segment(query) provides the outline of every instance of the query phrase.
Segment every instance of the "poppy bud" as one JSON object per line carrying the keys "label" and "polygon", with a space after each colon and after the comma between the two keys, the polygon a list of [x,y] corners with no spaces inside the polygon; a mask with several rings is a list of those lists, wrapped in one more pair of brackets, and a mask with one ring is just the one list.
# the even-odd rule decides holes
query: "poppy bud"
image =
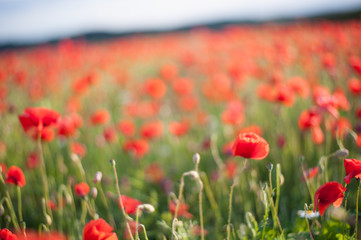
{"label": "poppy bud", "polygon": [[98,192],[96,188],[94,187],[93,187],[90,192],[90,196],[94,199],[97,197]]}
{"label": "poppy bud", "polygon": [[98,171],[97,171],[94,178],[93,182],[96,183],[100,182],[102,178],[102,172]]}
{"label": "poppy bud", "polygon": [[146,212],[151,213],[155,211],[155,208],[150,204],[143,204],[142,206],[142,210],[143,208]]}
{"label": "poppy bud", "polygon": [[51,226],[50,225],[52,224],[52,220],[50,216],[47,214],[45,214],[45,218],[47,225]]}
{"label": "poppy bud", "polygon": [[5,212],[5,210],[2,204],[0,206],[0,216],[2,216]]}
{"label": "poppy bud", "polygon": [[193,156],[193,162],[196,164],[194,165],[198,165],[200,161],[200,157],[199,153],[195,153]]}
{"label": "poppy bud", "polygon": [[335,156],[339,158],[346,158],[349,154],[349,153],[348,149],[341,149],[335,152]]}

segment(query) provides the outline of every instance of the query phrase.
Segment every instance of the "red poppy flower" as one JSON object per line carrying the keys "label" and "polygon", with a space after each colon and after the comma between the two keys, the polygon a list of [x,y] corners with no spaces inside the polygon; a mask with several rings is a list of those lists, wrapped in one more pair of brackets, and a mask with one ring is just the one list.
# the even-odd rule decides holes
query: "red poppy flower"
{"label": "red poppy flower", "polygon": [[150,182],[153,183],[160,183],[163,181],[164,177],[164,172],[163,170],[158,163],[154,162],[155,163],[152,163],[145,168],[145,179]]}
{"label": "red poppy flower", "polygon": [[[312,179],[317,176],[319,169],[317,165],[316,167],[309,169],[305,172],[306,178],[308,179]],[[303,181],[305,180],[303,175],[302,180]]]}
{"label": "red poppy flower", "polygon": [[75,136],[78,126],[79,123],[77,121],[79,120],[69,116],[61,119],[60,120],[58,126],[58,135],[65,137],[71,137]]}
{"label": "red poppy flower", "polygon": [[76,195],[81,196],[79,197],[83,197],[85,196],[89,193],[90,189],[88,184],[84,182],[82,182],[74,186],[74,188]]}
{"label": "red poppy flower", "polygon": [[189,129],[189,125],[187,121],[179,122],[174,121],[169,123],[168,128],[170,133],[176,136],[181,136],[185,135],[188,131]]}
{"label": "red poppy flower", "polygon": [[314,212],[319,208],[320,215],[322,216],[327,208],[332,204],[336,207],[339,207],[342,203],[344,195],[346,188],[341,185],[340,183],[336,182],[327,182],[327,183],[318,188],[315,194],[314,201]]}
{"label": "red poppy flower", "polygon": [[[188,212],[189,209],[189,205],[185,203],[180,203],[179,206],[178,211],[178,215],[179,217],[192,218],[193,216],[192,214]],[[172,201],[170,201],[169,204],[169,208],[170,212],[174,215],[176,210],[176,204]]]}
{"label": "red poppy flower", "polygon": [[37,167],[38,166],[39,166],[40,161],[37,153],[36,152],[32,152],[28,157],[26,161],[26,164],[29,169],[32,169]]}
{"label": "red poppy flower", "polygon": [[119,121],[117,125],[118,129],[124,136],[129,137],[134,135],[135,131],[135,126],[133,122],[129,120],[122,120],[124,121]]}
{"label": "red poppy flower", "polygon": [[[136,199],[134,199],[130,197],[125,195],[121,195],[121,199],[124,209],[127,214],[136,214],[137,207],[143,203],[141,202]],[[118,198],[118,202],[120,209],[121,207],[120,198],[119,200]]]}
{"label": "red poppy flower", "polygon": [[55,111],[49,109],[38,107],[33,108],[26,108],[23,114],[19,115],[19,119],[26,134],[27,134],[34,139],[40,138],[46,141],[51,141],[54,137],[54,131],[50,128],[56,125],[60,117],[60,115]]}
{"label": "red poppy flower", "polygon": [[361,80],[354,78],[352,78],[348,80],[348,86],[352,94],[357,95],[361,94]]}
{"label": "red poppy flower", "polygon": [[253,132],[248,132],[250,133],[243,133],[239,134],[232,147],[233,155],[256,160],[260,160],[265,158],[268,155],[269,151],[269,145],[266,140],[261,137]]}
{"label": "red poppy flower", "polygon": [[113,232],[113,228],[103,219],[101,218],[96,220],[92,220],[85,225],[83,231],[83,239],[86,240],[118,240],[117,235]]}
{"label": "red poppy flower", "polygon": [[0,240],[18,240],[17,236],[7,229],[3,228],[5,229],[1,229],[0,232]]}
{"label": "red poppy flower", "polygon": [[84,158],[85,154],[86,156],[86,150],[87,152],[86,146],[78,142],[72,142],[69,147],[70,148],[70,152],[74,153],[78,155],[83,158]]}
{"label": "red poppy flower", "polygon": [[346,173],[346,177],[344,179],[345,183],[349,184],[352,178],[354,178],[354,177],[360,180],[361,178],[361,161],[354,159],[345,159],[344,161],[344,165]]}
{"label": "red poppy flower", "polygon": [[303,78],[301,77],[296,76],[291,78],[288,81],[288,86],[296,93],[301,97],[304,98],[308,97],[310,91],[308,82]]}
{"label": "red poppy flower", "polygon": [[229,179],[233,179],[237,172],[238,164],[238,162],[232,159],[228,160],[225,164],[225,168],[227,176]]}
{"label": "red poppy flower", "polygon": [[158,121],[154,121],[152,122],[146,123],[142,126],[140,130],[142,137],[149,139],[156,138],[161,136],[163,132],[163,126],[162,122]]}
{"label": "red poppy flower", "polygon": [[147,80],[144,84],[144,92],[155,99],[161,99],[166,93],[167,88],[165,84],[162,80],[155,78]]}
{"label": "red poppy flower", "polygon": [[168,64],[164,64],[160,69],[160,75],[167,80],[171,80],[178,76],[178,70],[177,66],[171,63],[166,63]]}
{"label": "red poppy flower", "polygon": [[106,109],[100,109],[93,113],[93,115],[91,117],[91,123],[94,125],[99,125],[108,123],[110,120],[110,115]]}
{"label": "red poppy flower", "polygon": [[113,127],[109,127],[105,129],[104,129],[103,133],[104,137],[106,140],[106,141],[110,143],[114,143],[117,139],[117,135],[116,131]]}
{"label": "red poppy flower", "polygon": [[322,144],[324,140],[324,135],[321,128],[319,127],[315,127],[313,128],[312,129],[312,139],[315,144]]}
{"label": "red poppy flower", "polygon": [[22,170],[19,168],[15,166],[11,166],[6,172],[5,177],[5,182],[9,184],[16,185],[20,187],[23,187],[26,183],[25,177]]}
{"label": "red poppy flower", "polygon": [[175,80],[172,85],[173,90],[179,95],[187,95],[191,94],[191,93],[193,89],[193,82],[190,80],[192,79],[184,78],[179,78]]}
{"label": "red poppy flower", "polygon": [[239,101],[231,101],[227,104],[227,108],[223,111],[221,116],[222,122],[226,123],[227,124],[231,124],[233,125],[240,124],[244,121],[244,117],[243,108],[244,110],[243,104]]}
{"label": "red poppy flower", "polygon": [[26,238],[23,233],[18,233],[17,238],[18,236],[18,240],[50,240],[48,239],[55,240],[67,240],[67,237],[64,235],[60,233],[54,232],[42,232],[41,235],[36,231],[27,231],[26,234]]}
{"label": "red poppy flower", "polygon": [[124,142],[123,145],[123,150],[127,152],[131,152],[137,158],[141,158],[147,153],[149,149],[149,145],[148,142],[142,139],[137,139],[139,140],[129,140]]}
{"label": "red poppy flower", "polygon": [[302,112],[298,120],[298,124],[300,129],[302,130],[309,129],[319,126],[321,123],[322,119],[320,115],[316,109],[314,108],[309,109],[311,110],[306,110]]}
{"label": "red poppy flower", "polygon": [[[128,222],[130,229],[131,232],[133,236],[136,234],[136,221],[128,221]],[[128,229],[125,226],[123,235],[124,239],[131,239]],[[138,233],[140,233],[142,229],[142,228],[139,227],[140,222],[139,224],[138,222]]]}

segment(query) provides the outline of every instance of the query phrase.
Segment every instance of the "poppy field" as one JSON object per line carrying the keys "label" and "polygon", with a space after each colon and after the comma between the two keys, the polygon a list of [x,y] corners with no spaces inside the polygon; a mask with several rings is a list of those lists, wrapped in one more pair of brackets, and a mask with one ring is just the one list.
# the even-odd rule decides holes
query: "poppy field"
{"label": "poppy field", "polygon": [[198,28],[187,31],[152,34],[139,34],[99,41],[74,40],[66,39],[54,44],[0,51],[0,240],[67,239],[71,240],[162,239],[227,239],[361,239],[359,214],[361,166],[361,19],[342,21],[293,22],[285,24],[229,25],[219,29]]}

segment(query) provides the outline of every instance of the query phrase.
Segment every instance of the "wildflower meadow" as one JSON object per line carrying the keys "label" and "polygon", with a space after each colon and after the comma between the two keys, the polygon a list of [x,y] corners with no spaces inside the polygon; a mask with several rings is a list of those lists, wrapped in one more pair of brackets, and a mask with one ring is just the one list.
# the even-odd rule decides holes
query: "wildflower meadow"
{"label": "wildflower meadow", "polygon": [[55,43],[0,51],[0,240],[47,239],[64,240],[170,239],[174,240],[299,239],[361,239],[360,208],[361,150],[361,18],[342,21],[305,21],[280,24],[226,25],[220,29],[197,28],[187,31],[132,35],[104,40],[66,39]]}

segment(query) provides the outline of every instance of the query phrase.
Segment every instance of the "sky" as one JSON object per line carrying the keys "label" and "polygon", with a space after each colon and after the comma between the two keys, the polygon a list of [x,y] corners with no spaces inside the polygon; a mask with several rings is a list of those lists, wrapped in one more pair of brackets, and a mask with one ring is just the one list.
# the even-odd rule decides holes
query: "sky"
{"label": "sky", "polygon": [[120,32],[163,30],[168,30],[181,27],[220,21],[238,21],[247,20],[258,21],[271,20],[277,18],[301,18],[318,13],[339,12],[361,9],[361,0],[305,0],[301,1],[291,0],[183,0],[176,1],[171,0],[0,0],[0,44],[15,43],[39,43],[54,39],[63,38],[96,31],[122,33]]}

